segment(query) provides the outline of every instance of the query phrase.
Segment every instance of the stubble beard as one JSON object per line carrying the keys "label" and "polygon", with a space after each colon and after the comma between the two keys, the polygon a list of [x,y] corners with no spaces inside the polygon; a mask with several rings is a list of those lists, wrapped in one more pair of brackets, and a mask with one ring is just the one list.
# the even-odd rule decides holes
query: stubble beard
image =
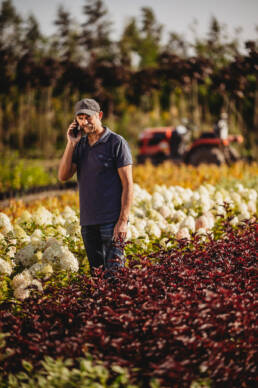
{"label": "stubble beard", "polygon": [[83,125],[83,129],[86,134],[96,134],[97,130],[96,132],[96,128],[93,124],[89,124],[84,126]]}

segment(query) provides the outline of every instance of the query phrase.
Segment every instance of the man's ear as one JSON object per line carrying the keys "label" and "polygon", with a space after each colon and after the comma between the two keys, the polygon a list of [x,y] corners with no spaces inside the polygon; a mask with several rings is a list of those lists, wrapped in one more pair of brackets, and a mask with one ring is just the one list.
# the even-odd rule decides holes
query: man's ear
{"label": "man's ear", "polygon": [[99,114],[99,119],[101,120],[103,116],[103,111],[100,111]]}

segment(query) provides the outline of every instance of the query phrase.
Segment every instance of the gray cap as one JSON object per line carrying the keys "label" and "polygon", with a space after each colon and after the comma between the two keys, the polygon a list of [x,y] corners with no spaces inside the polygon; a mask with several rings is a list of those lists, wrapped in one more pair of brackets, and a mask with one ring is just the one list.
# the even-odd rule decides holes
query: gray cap
{"label": "gray cap", "polygon": [[98,103],[93,99],[86,98],[79,101],[75,104],[75,114],[76,116],[80,114],[94,115],[95,113],[100,112],[100,107]]}

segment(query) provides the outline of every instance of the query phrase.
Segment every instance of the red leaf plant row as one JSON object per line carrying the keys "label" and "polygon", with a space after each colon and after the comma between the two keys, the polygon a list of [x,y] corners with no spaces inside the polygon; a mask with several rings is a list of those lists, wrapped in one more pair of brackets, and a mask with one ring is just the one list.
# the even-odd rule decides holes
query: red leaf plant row
{"label": "red leaf plant row", "polygon": [[44,355],[73,359],[76,365],[76,359],[89,353],[96,359],[103,360],[107,367],[114,364],[129,368],[133,382],[141,383],[145,387],[149,386],[151,378],[159,379],[163,387],[189,387],[191,382],[199,378],[210,378],[214,387],[251,387],[255,385],[257,353],[257,275],[256,262],[257,224],[252,221],[235,230],[225,223],[225,236],[216,241],[211,238],[204,244],[196,236],[190,248],[187,241],[180,240],[178,247],[166,252],[162,250],[149,256],[131,257],[129,267],[118,271],[115,283],[100,270],[91,278],[80,275],[66,287],[60,288],[53,286],[46,287],[43,295],[35,295],[21,304],[18,310],[12,302],[6,302],[1,305],[0,320],[0,332],[10,332],[2,352],[9,355],[0,359],[0,374],[22,370],[22,360],[30,361],[37,370]]}

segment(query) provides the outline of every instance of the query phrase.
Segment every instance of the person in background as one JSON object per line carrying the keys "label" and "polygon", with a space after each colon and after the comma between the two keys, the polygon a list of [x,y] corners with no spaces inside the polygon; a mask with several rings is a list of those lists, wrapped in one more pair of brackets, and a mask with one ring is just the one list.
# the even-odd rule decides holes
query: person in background
{"label": "person in background", "polygon": [[132,158],[128,144],[123,137],[115,133],[102,124],[103,113],[98,102],[93,99],[85,98],[75,103],[75,118],[67,130],[67,144],[59,167],[58,176],[60,181],[65,181],[72,177],[76,171],[79,186],[80,208],[80,220],[82,236],[90,266],[91,274],[95,268],[102,266],[113,272],[118,268],[124,266],[123,242],[127,234],[129,215],[133,197]]}
{"label": "person in background", "polygon": [[222,112],[220,118],[214,127],[214,131],[215,135],[221,139],[227,139],[228,137],[229,132],[228,125],[228,116],[226,112]]}

